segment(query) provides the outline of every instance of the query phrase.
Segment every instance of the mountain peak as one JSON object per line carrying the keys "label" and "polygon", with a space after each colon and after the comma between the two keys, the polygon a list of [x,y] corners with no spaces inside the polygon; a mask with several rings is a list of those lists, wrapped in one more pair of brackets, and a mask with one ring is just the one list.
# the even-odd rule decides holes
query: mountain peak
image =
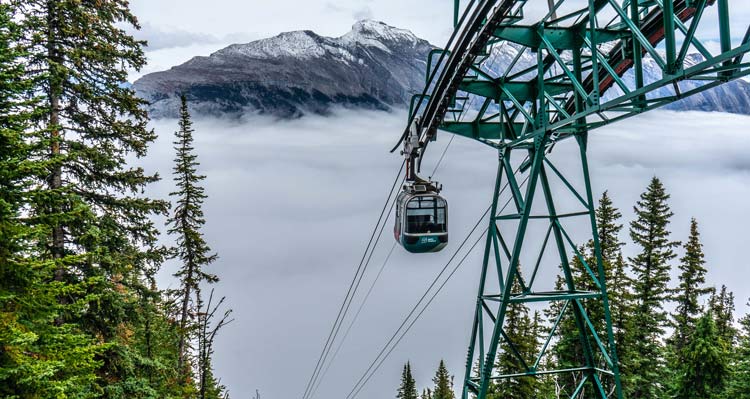
{"label": "mountain peak", "polygon": [[369,20],[365,19],[356,22],[352,27],[351,31],[341,37],[340,40],[347,43],[358,43],[366,45],[372,45],[376,42],[388,41],[389,42],[417,43],[421,40],[409,30],[401,29],[391,26],[383,22],[374,20]]}

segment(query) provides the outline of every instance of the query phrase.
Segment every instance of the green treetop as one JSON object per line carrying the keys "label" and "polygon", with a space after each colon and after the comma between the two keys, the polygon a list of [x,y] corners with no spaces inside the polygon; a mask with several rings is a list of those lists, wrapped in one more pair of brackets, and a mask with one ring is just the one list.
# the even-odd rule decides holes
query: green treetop
{"label": "green treetop", "polygon": [[432,394],[432,399],[455,399],[455,395],[453,389],[453,380],[448,371],[443,360],[441,360],[435,376],[433,379],[434,386]]}
{"label": "green treetop", "polygon": [[685,254],[681,259],[679,267],[681,273],[679,277],[679,284],[675,292],[675,300],[677,304],[675,311],[673,324],[675,329],[672,341],[677,353],[687,344],[702,310],[700,303],[701,296],[711,293],[712,289],[704,285],[706,271],[704,257],[697,221],[692,218],[688,241],[684,244]]}
{"label": "green treetop", "polygon": [[714,292],[709,299],[709,308],[714,318],[719,335],[727,344],[731,345],[734,343],[737,331],[734,326],[734,315],[735,305],[733,292],[729,291],[725,285],[722,286],[718,293]]}
{"label": "green treetop", "polygon": [[398,389],[397,393],[396,398],[401,399],[418,399],[418,393],[415,381],[412,375],[410,364],[408,361],[404,366],[402,373],[401,383]]}

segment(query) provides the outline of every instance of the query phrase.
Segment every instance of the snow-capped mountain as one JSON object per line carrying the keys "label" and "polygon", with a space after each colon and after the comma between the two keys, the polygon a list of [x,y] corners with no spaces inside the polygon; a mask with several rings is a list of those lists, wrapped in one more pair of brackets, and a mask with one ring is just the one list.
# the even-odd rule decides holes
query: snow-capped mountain
{"label": "snow-capped mountain", "polygon": [[235,44],[214,53],[207,57],[196,57],[185,63],[166,71],[149,74],[136,81],[133,86],[140,96],[151,102],[151,114],[156,117],[176,115],[179,93],[184,92],[188,97],[195,112],[213,115],[253,112],[278,116],[283,118],[299,116],[307,112],[325,114],[333,107],[388,109],[406,104],[412,93],[423,88],[427,56],[433,46],[408,31],[395,28],[380,22],[366,20],[357,22],[349,33],[337,38],[322,37],[310,31],[287,32],[274,37],[245,44]]}
{"label": "snow-capped mountain", "polygon": [[[412,94],[423,90],[427,55],[434,46],[410,32],[375,21],[365,20],[356,23],[350,32],[338,38],[323,37],[310,31],[286,32],[274,37],[245,44],[234,44],[205,57],[196,57],[185,63],[165,71],[149,74],[136,81],[133,86],[139,95],[151,103],[150,111],[153,117],[173,117],[177,115],[179,93],[185,93],[189,98],[193,112],[205,115],[241,115],[247,113],[259,113],[285,118],[297,117],[307,113],[325,114],[335,107],[378,109],[406,108]],[[718,111],[750,114],[750,82],[735,81],[671,104],[667,108],[678,110]],[[495,48],[490,62],[499,69],[511,62],[519,49],[508,43]],[[661,71],[653,60],[645,59],[646,83],[661,78]],[[524,53],[517,65],[517,69],[536,64],[536,55]],[[684,92],[696,86],[696,82],[680,82]],[[688,55],[688,64],[702,61],[701,55]],[[618,94],[616,87],[605,94],[604,100]],[[628,71],[624,81],[633,80]]]}

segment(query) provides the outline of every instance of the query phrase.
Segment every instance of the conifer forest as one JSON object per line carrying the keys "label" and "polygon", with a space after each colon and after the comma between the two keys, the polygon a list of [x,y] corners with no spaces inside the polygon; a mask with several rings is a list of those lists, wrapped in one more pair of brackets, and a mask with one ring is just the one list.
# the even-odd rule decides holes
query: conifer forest
{"label": "conifer forest", "polygon": [[[143,188],[161,178],[132,165],[126,159],[144,157],[156,135],[147,127],[148,117],[139,98],[125,86],[127,69],[140,69],[145,62],[142,43],[126,33],[122,26],[139,27],[126,1],[25,0],[0,2],[0,398],[223,398],[228,396],[212,368],[213,345],[221,328],[231,322],[230,310],[209,286],[220,278],[209,268],[217,257],[203,237],[203,176],[197,173],[199,161],[194,153],[191,120],[184,102],[174,142],[174,190],[167,199],[144,197]],[[180,285],[168,290],[157,288],[154,276],[165,259],[175,259],[182,265],[175,276]],[[163,230],[175,239],[175,247],[165,247],[156,242]],[[153,223],[153,215],[168,216],[168,227]]]}

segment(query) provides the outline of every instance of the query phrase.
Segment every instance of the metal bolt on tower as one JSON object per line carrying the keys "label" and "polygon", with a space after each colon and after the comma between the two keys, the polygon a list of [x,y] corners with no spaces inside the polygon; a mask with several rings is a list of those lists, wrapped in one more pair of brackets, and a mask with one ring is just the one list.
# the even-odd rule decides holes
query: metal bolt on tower
{"label": "metal bolt on tower", "polygon": [[[474,397],[484,399],[494,381],[569,374],[576,378],[570,398],[586,397],[623,398],[601,247],[599,241],[587,154],[590,131],[750,74],[750,64],[743,60],[750,47],[750,28],[738,37],[740,44],[733,48],[729,17],[729,0],[589,0],[584,7],[572,0],[455,0],[454,32],[445,48],[429,54],[426,86],[422,93],[412,98],[408,127],[417,121],[420,137],[417,154],[419,163],[439,130],[473,139],[496,149],[499,162],[494,188],[462,394],[462,398]],[[522,303],[537,306],[555,304],[558,315],[546,332],[539,354],[520,353],[506,329],[508,306]],[[573,319],[581,350],[580,363],[556,370],[544,362],[564,314]],[[708,18],[718,18],[720,51],[714,55],[697,35]],[[518,370],[498,369],[496,362],[499,350],[516,358]],[[492,55],[501,47],[511,48],[515,58],[498,66]],[[542,17],[529,23],[523,12],[531,6],[549,7]],[[500,212],[501,186],[509,186],[511,210]],[[568,152],[562,151],[562,163],[552,157],[552,149],[570,137]],[[594,258],[580,254],[577,244],[592,242]],[[573,223],[586,224],[587,237],[573,237]],[[563,289],[538,288],[555,275]],[[591,320],[591,308],[601,309],[604,320]],[[569,262],[577,258],[584,272],[574,273]],[[657,68],[661,76],[649,78],[646,67]]]}

